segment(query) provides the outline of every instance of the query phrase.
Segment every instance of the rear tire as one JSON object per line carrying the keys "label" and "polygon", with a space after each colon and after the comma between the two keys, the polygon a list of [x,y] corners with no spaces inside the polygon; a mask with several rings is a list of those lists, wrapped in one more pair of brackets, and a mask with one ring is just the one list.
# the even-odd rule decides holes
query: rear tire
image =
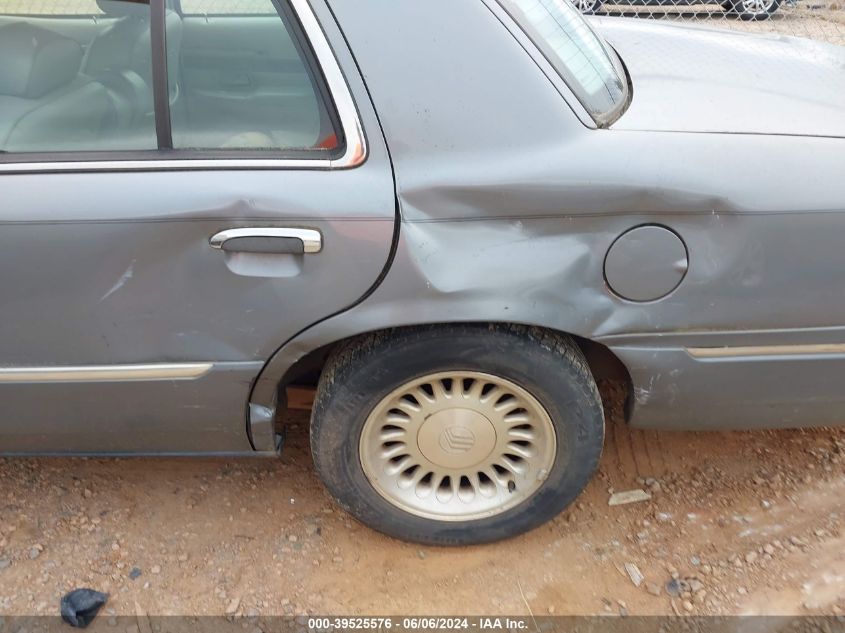
{"label": "rear tire", "polygon": [[535,328],[511,325],[449,325],[392,330],[355,339],[335,350],[323,371],[312,412],[311,445],[317,471],[338,503],[362,522],[376,530],[401,539],[436,545],[459,545],[492,542],[526,532],[556,516],[577,497],[595,472],[603,446],[604,418],[598,389],[581,351],[570,337]]}

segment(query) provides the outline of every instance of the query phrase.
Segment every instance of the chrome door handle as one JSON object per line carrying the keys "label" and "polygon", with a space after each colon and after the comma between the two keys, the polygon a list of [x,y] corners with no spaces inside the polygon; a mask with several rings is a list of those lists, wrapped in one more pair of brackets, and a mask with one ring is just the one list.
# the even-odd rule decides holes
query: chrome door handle
{"label": "chrome door handle", "polygon": [[322,237],[319,231],[312,229],[288,228],[250,228],[229,229],[219,232],[210,238],[211,247],[228,252],[269,253],[278,254],[312,254],[319,253],[322,249]]}

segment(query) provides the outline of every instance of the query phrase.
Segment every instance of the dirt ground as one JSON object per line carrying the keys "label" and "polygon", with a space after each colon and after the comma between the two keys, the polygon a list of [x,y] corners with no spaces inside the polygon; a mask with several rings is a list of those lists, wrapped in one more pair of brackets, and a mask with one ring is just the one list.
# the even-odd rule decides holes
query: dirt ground
{"label": "dirt ground", "polygon": [[[308,450],[307,413],[296,417],[282,459],[125,460],[37,459],[0,461],[0,615],[55,614],[62,593],[85,585],[111,594],[106,615],[237,614],[253,617],[283,614],[673,614],[845,614],[845,429],[743,433],[666,433],[630,431],[621,419],[621,386],[605,384],[601,386],[609,402],[607,444],[599,474],[573,507],[549,524],[525,536],[494,545],[456,549],[421,547],[392,540],[362,526],[336,508],[314,475]],[[648,490],[650,501],[608,507],[611,491]],[[631,579],[644,576],[638,588]]]}

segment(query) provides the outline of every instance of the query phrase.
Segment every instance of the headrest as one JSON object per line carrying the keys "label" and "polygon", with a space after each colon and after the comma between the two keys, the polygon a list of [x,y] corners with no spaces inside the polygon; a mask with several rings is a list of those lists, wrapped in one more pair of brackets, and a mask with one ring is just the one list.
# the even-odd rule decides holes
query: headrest
{"label": "headrest", "polygon": [[120,17],[131,16],[146,17],[148,20],[150,16],[150,5],[149,0],[97,0],[97,4],[101,11],[107,15]]}
{"label": "headrest", "polygon": [[0,25],[0,94],[31,99],[36,99],[73,81],[78,75],[84,51],[77,42],[52,31],[21,22]]}

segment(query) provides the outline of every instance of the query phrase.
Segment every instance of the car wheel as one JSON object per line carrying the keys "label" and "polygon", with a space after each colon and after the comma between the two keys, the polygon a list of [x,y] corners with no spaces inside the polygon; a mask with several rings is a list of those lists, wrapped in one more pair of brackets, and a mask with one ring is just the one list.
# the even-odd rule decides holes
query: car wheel
{"label": "car wheel", "polygon": [[388,535],[425,544],[454,545],[491,542],[525,532],[556,516],[577,497],[597,467],[603,444],[604,416],[597,387],[581,351],[570,337],[535,328],[509,325],[458,325],[404,329],[369,335],[350,342],[334,352],[323,371],[312,412],[311,445],[317,471],[339,504],[362,522]]}
{"label": "car wheel", "polygon": [[747,21],[767,19],[776,12],[780,4],[780,0],[737,0],[733,6],[733,11],[738,15],[740,19]]}
{"label": "car wheel", "polygon": [[601,0],[574,0],[575,7],[584,14],[591,15],[598,13],[602,3]]}

